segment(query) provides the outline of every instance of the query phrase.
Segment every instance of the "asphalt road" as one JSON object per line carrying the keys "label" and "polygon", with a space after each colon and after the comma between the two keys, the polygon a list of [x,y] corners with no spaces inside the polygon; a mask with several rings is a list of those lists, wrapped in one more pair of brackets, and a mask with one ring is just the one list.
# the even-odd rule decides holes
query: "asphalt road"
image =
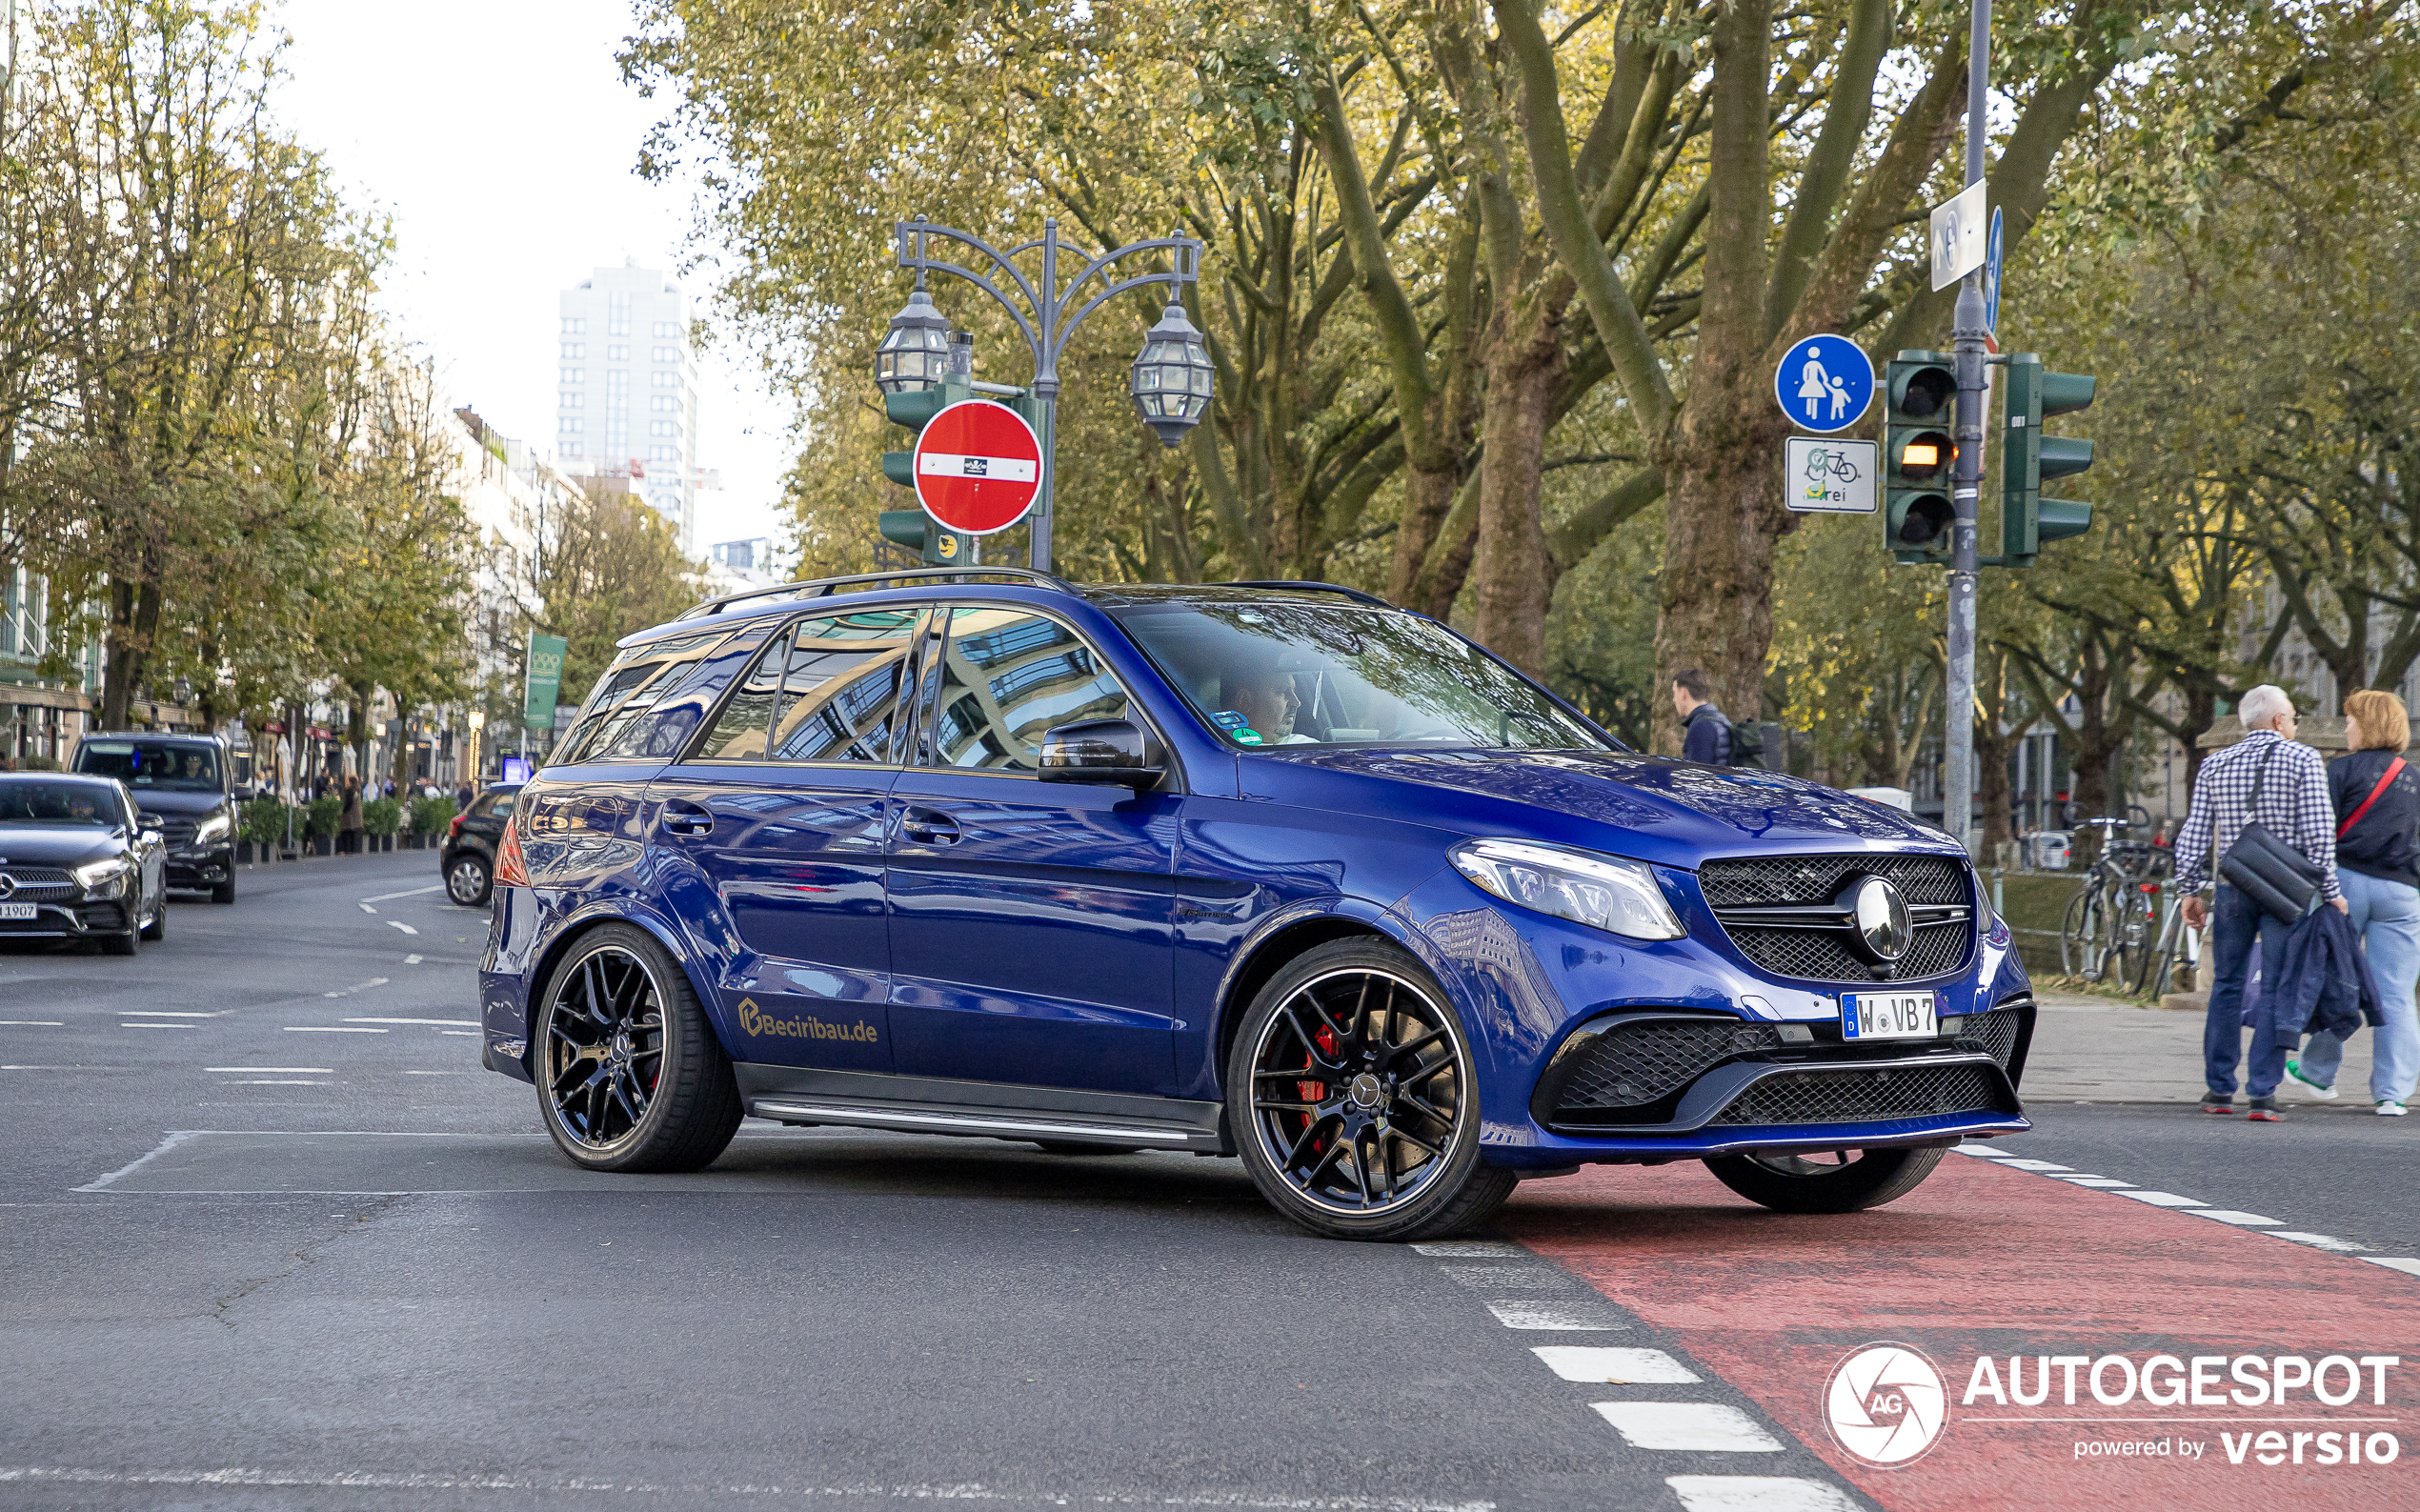
{"label": "asphalt road", "polygon": [[[0,1506],[232,1508],[981,1504],[985,1506],[1809,1510],[1927,1504],[1861,1474],[1759,1380],[1657,1294],[1631,1296],[1618,1279],[1670,1284],[1719,1315],[1725,1292],[1696,1269],[1751,1252],[1787,1283],[1801,1229],[1695,1179],[1586,1176],[1524,1185],[1497,1240],[1448,1246],[1354,1245],[1310,1240],[1265,1209],[1234,1161],[1167,1154],[1066,1159],[1017,1144],[748,1125],[724,1159],[695,1178],[604,1178],[572,1170],[543,1138],[532,1090],[477,1067],[472,988],[485,915],[445,904],[427,852],[248,873],[234,907],[178,901],[164,940],[132,960],[11,947],[0,955]],[[2391,1120],[2318,1119],[2268,1130],[2176,1111],[2045,1109],[2044,1128],[2001,1151],[2258,1213],[2382,1253],[2416,1254],[2409,1129]],[[1968,1161],[1918,1191],[1927,1207],[1824,1220],[1823,1245],[1928,1242],[2051,1182]],[[2320,1255],[2355,1293],[2399,1305],[2420,1280]],[[2045,1200],[2101,1221],[2141,1206],[2062,1184]],[[2267,1306],[2255,1273],[2242,1278],[2245,1308]]]}

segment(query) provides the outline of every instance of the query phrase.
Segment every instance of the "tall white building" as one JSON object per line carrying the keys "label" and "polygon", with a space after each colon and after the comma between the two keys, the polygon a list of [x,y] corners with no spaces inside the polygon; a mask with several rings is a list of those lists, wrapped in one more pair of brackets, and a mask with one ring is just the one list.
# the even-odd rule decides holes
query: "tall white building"
{"label": "tall white building", "polygon": [[559,296],[557,457],[567,472],[632,478],[632,489],[674,523],[683,555],[691,553],[697,490],[702,480],[695,452],[697,430],[696,371],[690,343],[691,305],[683,291],[660,271],[630,266],[599,269]]}

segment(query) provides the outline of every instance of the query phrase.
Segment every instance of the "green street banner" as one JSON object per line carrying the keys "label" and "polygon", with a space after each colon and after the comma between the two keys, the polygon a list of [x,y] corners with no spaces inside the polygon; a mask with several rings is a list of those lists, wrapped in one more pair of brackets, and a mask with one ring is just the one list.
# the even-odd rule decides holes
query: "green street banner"
{"label": "green street banner", "polygon": [[567,643],[565,637],[534,634],[530,637],[525,676],[524,723],[526,727],[545,729],[553,726],[558,696],[560,675]]}

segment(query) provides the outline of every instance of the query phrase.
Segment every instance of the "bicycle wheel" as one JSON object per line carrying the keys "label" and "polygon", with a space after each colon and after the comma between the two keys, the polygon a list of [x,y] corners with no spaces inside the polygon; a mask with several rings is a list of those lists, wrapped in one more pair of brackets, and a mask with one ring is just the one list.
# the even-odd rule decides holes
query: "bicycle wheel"
{"label": "bicycle wheel", "polygon": [[2109,914],[2110,926],[2108,955],[2109,978],[2129,992],[2140,993],[2140,981],[2148,975],[2157,934],[2157,919],[2148,895],[2132,885],[2116,892]]}
{"label": "bicycle wheel", "polygon": [[2061,933],[2061,966],[2065,975],[2094,980],[2099,979],[2102,958],[2106,950],[2106,910],[2102,900],[2102,891],[2097,880],[2087,884],[2070,901],[2064,917]]}

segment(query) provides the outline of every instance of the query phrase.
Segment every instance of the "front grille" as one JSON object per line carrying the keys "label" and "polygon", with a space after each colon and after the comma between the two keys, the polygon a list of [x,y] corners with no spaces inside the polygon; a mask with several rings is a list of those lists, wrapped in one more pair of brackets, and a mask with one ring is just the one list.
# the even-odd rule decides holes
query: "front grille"
{"label": "front grille", "polygon": [[73,896],[78,890],[70,874],[61,868],[8,865],[0,867],[0,872],[13,878],[16,888],[6,896],[9,901],[55,901]]}
{"label": "front grille", "polygon": [[1854,876],[1872,875],[1891,880],[1911,906],[1939,905],[1972,907],[1972,893],[1966,868],[1955,857],[1919,855],[1882,855],[1733,858],[1704,862],[1699,873],[1701,889],[1734,946],[1754,965],[1774,975],[1803,980],[1853,984],[1921,980],[1951,974],[1967,960],[1973,933],[1971,917],[1918,924],[1906,954],[1889,968],[1875,968],[1852,951],[1845,930],[1756,924],[1724,917],[1726,909],[1765,906],[1828,905]]}
{"label": "front grille", "polygon": [[1756,1082],[1711,1120],[1714,1126],[1785,1125],[1866,1121],[1999,1110],[1992,1074],[1981,1066],[1965,1065],[1878,1070],[1829,1069],[1785,1073]]}
{"label": "front grille", "polygon": [[182,848],[191,844],[198,829],[197,821],[189,818],[164,817],[156,827],[165,844],[171,848]]}
{"label": "front grille", "polygon": [[1768,1025],[1710,1018],[1652,1020],[1620,1024],[1594,1038],[1582,1053],[1558,1099],[1557,1115],[1630,1110],[1653,1104],[1683,1089],[1710,1068],[1736,1056],[1778,1048],[1782,1042],[1778,1030]]}
{"label": "front grille", "polygon": [[2020,1011],[2013,1009],[2003,1009],[1966,1018],[1954,1039],[1957,1048],[1964,1051],[1979,1051],[1988,1055],[2005,1070],[2008,1065],[2020,1029]]}

